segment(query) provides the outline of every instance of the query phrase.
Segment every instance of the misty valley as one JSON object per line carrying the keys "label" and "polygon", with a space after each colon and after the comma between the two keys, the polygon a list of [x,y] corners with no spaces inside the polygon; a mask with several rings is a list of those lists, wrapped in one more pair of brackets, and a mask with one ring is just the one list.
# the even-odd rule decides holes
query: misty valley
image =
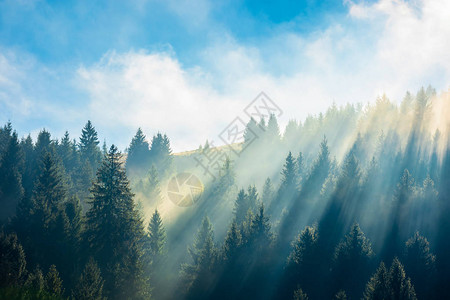
{"label": "misty valley", "polygon": [[247,120],[240,139],[228,144],[205,141],[196,149],[173,154],[170,137],[160,132],[143,132],[140,127],[123,153],[110,141],[100,142],[93,123],[88,120],[77,139],[71,132],[57,138],[44,128],[34,137],[15,131],[13,119],[0,128],[0,299],[342,299],[450,299],[450,259],[450,94],[427,87],[413,93],[407,92],[398,105],[383,95],[370,104],[331,105],[324,113],[309,116],[302,121],[290,120],[281,133],[276,114],[267,111]]}

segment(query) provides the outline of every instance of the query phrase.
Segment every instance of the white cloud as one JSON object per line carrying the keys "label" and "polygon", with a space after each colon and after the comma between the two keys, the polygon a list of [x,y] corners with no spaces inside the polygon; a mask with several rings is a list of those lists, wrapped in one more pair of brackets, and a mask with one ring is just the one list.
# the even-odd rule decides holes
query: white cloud
{"label": "white cloud", "polygon": [[[225,126],[237,116],[243,116],[242,109],[261,91],[265,91],[285,111],[280,123],[284,124],[291,118],[303,119],[310,113],[317,113],[326,109],[333,101],[339,104],[373,101],[378,95],[385,93],[393,100],[399,101],[407,90],[415,91],[422,85],[431,84],[439,89],[447,89],[450,82],[450,2],[445,0],[422,1],[381,0],[373,4],[348,2],[349,12],[347,17],[323,30],[312,33],[307,36],[291,31],[283,31],[272,37],[262,37],[251,43],[244,43],[236,39],[229,33],[225,33],[200,53],[201,59],[195,67],[186,67],[176,58],[176,53],[136,51],[124,53],[108,52],[98,63],[83,66],[76,71],[76,87],[87,94],[87,110],[83,116],[83,122],[90,117],[98,125],[97,129],[107,137],[108,142],[118,143],[124,149],[137,127],[142,127],[149,137],[159,130],[168,134],[176,151],[194,148],[207,138],[218,142],[217,136]],[[209,4],[200,0],[201,15],[183,15],[184,19],[197,18],[197,27],[208,20]],[[7,77],[0,75],[0,85],[14,84],[15,76]],[[14,68],[2,62],[0,55],[0,70]]]}

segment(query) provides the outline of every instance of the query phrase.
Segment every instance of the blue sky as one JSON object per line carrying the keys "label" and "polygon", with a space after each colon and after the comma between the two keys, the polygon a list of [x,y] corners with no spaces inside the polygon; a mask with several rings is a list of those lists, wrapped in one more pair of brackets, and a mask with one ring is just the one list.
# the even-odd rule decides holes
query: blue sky
{"label": "blue sky", "polygon": [[196,147],[207,138],[212,139],[262,90],[269,94],[286,112],[280,121],[283,126],[290,118],[304,119],[308,113],[318,113],[334,102],[338,104],[373,101],[384,92],[395,101],[399,101],[406,90],[416,91],[422,85],[432,84],[439,90],[447,90],[450,74],[449,55],[450,11],[448,1],[397,1],[389,0],[367,1],[292,1],[221,1],[196,0],[166,1],[131,0],[127,1],[58,1],[0,0],[0,121],[11,120],[20,135],[37,132],[44,127],[60,138],[66,129],[76,138],[88,118],[92,120],[102,138],[124,149],[139,125],[149,137],[159,131],[168,132],[176,151]]}

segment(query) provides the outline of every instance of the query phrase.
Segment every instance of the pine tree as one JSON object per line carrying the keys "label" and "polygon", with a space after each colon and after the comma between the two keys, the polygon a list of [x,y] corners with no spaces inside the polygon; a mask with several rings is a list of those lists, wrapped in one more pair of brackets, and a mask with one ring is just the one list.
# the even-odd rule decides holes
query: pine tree
{"label": "pine tree", "polygon": [[250,208],[250,205],[249,205],[247,196],[244,190],[245,189],[241,189],[238,194],[234,204],[234,218],[236,223],[240,225],[244,220],[247,213]]}
{"label": "pine tree", "polygon": [[337,300],[347,300],[347,296],[345,292],[346,291],[341,290],[335,295],[334,299]]}
{"label": "pine tree", "polygon": [[211,285],[214,280],[214,268],[216,260],[217,251],[214,244],[214,237],[212,225],[208,217],[205,216],[195,238],[193,245],[188,250],[189,253],[192,259],[192,264],[188,265],[184,265],[182,269],[184,274],[184,278],[186,282],[186,287],[189,298],[205,297],[208,293],[212,286]]}
{"label": "pine tree", "polygon": [[383,262],[382,261],[376,272],[371,278],[366,286],[366,289],[364,295],[364,300],[378,300],[391,299],[390,289],[389,282],[389,275]]}
{"label": "pine tree", "polygon": [[161,260],[165,253],[166,233],[162,221],[161,217],[157,209],[156,209],[153,214],[150,220],[148,227],[148,247],[150,256],[154,266],[160,266]]}
{"label": "pine tree", "polygon": [[250,234],[249,243],[256,251],[256,255],[263,252],[268,250],[273,240],[273,236],[271,231],[271,227],[269,222],[269,218],[265,214],[264,204],[261,204],[259,208],[257,213],[252,220],[250,228]]}
{"label": "pine tree", "polygon": [[151,143],[150,152],[149,151],[150,157],[150,162],[155,165],[157,169],[159,174],[164,178],[169,175],[172,170],[172,157],[171,155],[172,151],[170,145],[170,141],[166,134],[162,135],[159,131],[152,139]]}
{"label": "pine tree", "polygon": [[376,272],[369,281],[366,287],[366,290],[364,294],[364,299],[369,300],[395,299],[402,300],[416,300],[416,294],[409,278],[407,278],[403,267],[398,259],[395,257],[388,273],[383,262],[380,265]]}
{"label": "pine tree", "polygon": [[126,162],[126,168],[129,173],[135,171],[139,176],[143,171],[148,169],[149,165],[150,153],[149,144],[145,139],[147,138],[139,127],[136,133],[132,140],[128,149],[128,154]]}
{"label": "pine tree", "polygon": [[101,300],[105,299],[103,296],[103,286],[104,282],[101,275],[101,272],[97,264],[93,258],[90,258],[84,269],[72,294],[74,299],[85,300]]}
{"label": "pine tree", "polygon": [[82,133],[80,138],[79,147],[81,155],[82,160],[87,161],[94,172],[98,167],[101,160],[101,152],[99,147],[99,143],[97,131],[96,132],[95,128],[89,119],[88,121],[82,130]]}
{"label": "pine tree", "polygon": [[122,292],[127,291],[131,294],[141,297],[146,297],[147,293],[142,272],[142,243],[144,235],[142,221],[136,208],[125,171],[122,165],[120,153],[113,144],[97,173],[97,178],[91,189],[92,197],[90,203],[91,207],[87,214],[87,226],[85,238],[94,257],[105,274],[105,288],[109,298],[119,298]]}
{"label": "pine tree", "polygon": [[46,289],[51,295],[56,297],[61,296],[64,294],[64,290],[63,283],[59,276],[59,274],[57,270],[55,265],[51,265],[47,274],[45,278],[45,287]]}
{"label": "pine tree", "polygon": [[280,140],[280,133],[278,123],[275,115],[273,114],[271,114],[268,121],[267,125],[266,136],[269,140],[270,143],[274,143]]}
{"label": "pine tree", "polygon": [[254,212],[257,208],[259,202],[257,189],[256,188],[254,185],[250,185],[247,190],[247,200],[249,208],[247,208]]}
{"label": "pine tree", "polygon": [[244,133],[243,138],[244,136],[244,142],[243,149],[245,149],[256,140],[259,136],[260,132],[260,128],[258,128],[258,125],[254,119],[255,118],[251,118],[249,122],[247,124]]}
{"label": "pine tree", "polygon": [[269,177],[268,177],[265,182],[263,187],[263,191],[261,199],[261,202],[265,205],[270,205],[274,197],[274,190],[273,185]]}
{"label": "pine tree", "polygon": [[298,171],[295,159],[290,151],[285,161],[282,172],[281,173],[281,186],[284,191],[290,191],[295,189],[297,185],[297,173]]}
{"label": "pine tree", "polygon": [[25,193],[22,186],[22,180],[21,171],[22,171],[24,162],[23,153],[18,140],[16,132],[13,132],[9,140],[6,148],[3,154],[0,158],[0,204],[1,208],[0,213],[0,220],[5,220],[15,214],[17,205]]}
{"label": "pine tree", "polygon": [[237,225],[236,221],[233,221],[226,235],[223,247],[223,256],[224,260],[229,262],[230,261],[236,260],[238,252],[241,246],[242,242],[242,237]]}
{"label": "pine tree", "polygon": [[298,289],[294,291],[294,295],[293,299],[296,300],[309,300],[309,299],[306,293],[305,294],[301,288]]}
{"label": "pine tree", "polygon": [[0,231],[0,287],[7,287],[20,286],[24,282],[26,271],[26,264],[25,253],[21,245],[18,241],[16,234],[11,234],[7,235],[2,231]]}
{"label": "pine tree", "polygon": [[32,139],[29,134],[26,139],[22,139],[20,144],[22,151],[24,155],[24,168],[22,172],[22,183],[24,190],[24,197],[30,198],[32,193],[34,181],[34,174],[35,170],[34,169],[36,156]]}
{"label": "pine tree", "polygon": [[390,222],[391,222],[390,231],[386,237],[385,246],[382,253],[382,258],[388,261],[392,259],[396,256],[401,254],[401,250],[404,242],[401,238],[402,234],[402,225],[406,223],[405,208],[404,210],[406,204],[413,195],[414,191],[414,180],[411,175],[407,169],[405,169],[395,191],[393,199],[393,205]]}
{"label": "pine tree", "polygon": [[370,243],[361,230],[358,224],[354,224],[350,230],[350,231],[336,248],[334,256],[334,261],[332,273],[336,290],[342,288],[348,291],[351,299],[356,298],[363,293],[366,278],[370,275],[372,260],[374,256]]}
{"label": "pine tree", "polygon": [[390,292],[392,299],[409,300],[416,299],[416,295],[413,287],[409,278],[406,278],[406,274],[402,265],[398,259],[395,257],[391,266],[389,274]]}
{"label": "pine tree", "polygon": [[67,191],[59,167],[54,158],[50,153],[46,152],[43,156],[41,161],[39,173],[31,199],[25,198],[19,203],[17,216],[13,221],[13,226],[17,231],[19,237],[24,243],[24,247],[31,265],[41,264],[46,267],[53,263],[55,259],[61,258],[63,255],[58,250],[56,237],[61,229],[58,223],[58,217],[60,213],[61,204],[66,200]]}
{"label": "pine tree", "polygon": [[318,234],[316,228],[307,226],[292,243],[292,250],[288,258],[285,275],[284,290],[290,293],[294,290],[297,285],[301,285],[308,293],[314,294],[316,288],[319,268],[318,267],[321,258],[317,256],[317,248]]}
{"label": "pine tree", "polygon": [[145,183],[144,191],[146,195],[151,201],[154,205],[159,205],[162,201],[160,184],[159,179],[159,177],[157,169],[153,163],[148,173],[146,182]]}
{"label": "pine tree", "polygon": [[405,269],[412,281],[416,289],[418,298],[421,299],[431,298],[433,296],[430,294],[433,290],[433,280],[435,275],[436,269],[435,263],[436,257],[431,253],[429,243],[427,239],[416,232],[406,243],[404,254]]}

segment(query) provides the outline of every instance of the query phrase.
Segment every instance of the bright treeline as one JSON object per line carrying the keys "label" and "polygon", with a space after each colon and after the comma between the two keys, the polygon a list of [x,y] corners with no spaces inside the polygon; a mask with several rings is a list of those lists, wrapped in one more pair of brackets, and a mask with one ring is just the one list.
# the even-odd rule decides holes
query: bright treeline
{"label": "bright treeline", "polygon": [[[276,116],[249,120],[239,156],[229,151],[214,181],[203,175],[193,159],[216,149],[207,142],[196,150],[184,155],[173,155],[168,136],[159,132],[148,139],[139,127],[124,155],[113,145],[100,147],[96,128],[89,120],[76,140],[67,133],[60,139],[55,139],[44,128],[34,141],[30,136],[20,138],[9,121],[0,130],[0,299],[443,299],[450,298],[450,218],[450,98],[447,92],[439,95],[432,87],[420,89],[415,96],[408,92],[398,106],[385,96],[368,105],[331,106],[325,113],[308,117],[302,123],[292,119],[281,134]],[[167,181],[177,172],[197,172],[204,183],[204,190],[193,206],[177,208],[165,195]]]}

